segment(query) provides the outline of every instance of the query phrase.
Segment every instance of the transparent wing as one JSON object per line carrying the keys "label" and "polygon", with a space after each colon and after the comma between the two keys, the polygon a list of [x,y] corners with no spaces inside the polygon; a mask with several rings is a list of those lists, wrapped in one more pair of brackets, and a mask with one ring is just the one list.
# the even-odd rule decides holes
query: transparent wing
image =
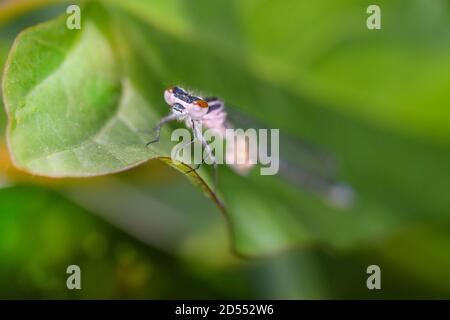
{"label": "transparent wing", "polygon": [[[352,188],[344,182],[338,181],[335,179],[338,167],[334,155],[330,152],[321,147],[307,141],[291,135],[280,130],[280,163],[279,174],[284,180],[301,189],[310,191],[323,197],[335,206],[342,207],[346,207],[351,206],[354,200],[354,192]],[[228,118],[231,125],[236,128],[249,129],[247,128],[262,129],[270,129],[270,127],[242,112],[234,108],[227,105],[226,109],[228,114]]]}

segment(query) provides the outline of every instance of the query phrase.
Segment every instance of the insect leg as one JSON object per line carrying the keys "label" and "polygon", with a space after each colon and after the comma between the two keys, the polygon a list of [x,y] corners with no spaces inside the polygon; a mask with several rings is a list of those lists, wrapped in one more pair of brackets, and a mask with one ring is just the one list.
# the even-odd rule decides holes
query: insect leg
{"label": "insect leg", "polygon": [[212,153],[212,152],[211,148],[206,140],[202,134],[200,138],[203,146],[207,152],[206,160],[208,157],[213,163],[213,165],[217,165],[216,159]]}
{"label": "insect leg", "polygon": [[176,155],[177,155],[179,151],[183,149],[196,141],[197,139],[195,132],[194,132],[192,140],[186,143],[185,143],[177,148],[174,153]]}
{"label": "insect leg", "polygon": [[178,119],[180,116],[172,113],[165,117],[161,119],[153,130],[154,131],[156,132],[156,136],[154,140],[151,141],[146,144],[147,146],[160,140],[160,133],[162,126],[166,124],[171,121]]}
{"label": "insect leg", "polygon": [[214,175],[214,192],[216,192],[218,184],[218,168],[216,159],[212,152],[211,148],[206,140],[202,134],[201,136],[201,141],[203,146],[207,152],[207,158],[211,159],[212,163],[213,161]]}
{"label": "insect leg", "polygon": [[[212,153],[212,150],[208,143],[204,137],[201,131],[198,127],[196,123],[193,123],[193,126],[192,126],[194,134],[201,142],[204,148],[207,152],[206,160],[208,158],[212,160],[214,168],[214,192],[216,192],[218,183],[218,171],[217,162],[215,157]],[[201,164],[199,164],[196,168],[192,168],[192,169],[185,173],[189,173],[198,169],[200,169],[199,168]],[[202,160],[203,162],[203,158],[202,156]]]}
{"label": "insect leg", "polygon": [[[194,137],[191,143],[195,141],[195,140],[199,138],[203,138],[203,136],[200,129],[199,128],[197,122],[193,121],[192,122],[192,129]],[[191,173],[193,171],[195,171],[199,169],[201,165],[201,163],[196,166],[197,167],[192,168],[184,173],[188,174]],[[202,160],[203,162],[203,159]]]}

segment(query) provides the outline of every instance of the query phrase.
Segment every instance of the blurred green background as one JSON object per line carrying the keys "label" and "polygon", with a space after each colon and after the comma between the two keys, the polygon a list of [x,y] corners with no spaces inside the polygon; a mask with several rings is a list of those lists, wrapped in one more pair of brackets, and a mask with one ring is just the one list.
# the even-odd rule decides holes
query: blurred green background
{"label": "blurred green background", "polygon": [[[227,215],[180,173],[156,160],[119,174],[87,179],[45,179],[19,172],[10,164],[5,138],[6,117],[2,107],[0,114],[0,298],[104,298],[121,299],[208,298],[299,299],[348,298],[450,298],[450,4],[447,0],[377,1],[382,13],[382,29],[375,31],[366,29],[367,7],[372,1],[355,0],[337,1],[256,0],[182,1],[105,0],[98,4],[102,14],[94,15],[97,23],[107,25],[107,37],[122,36],[118,51],[126,51],[130,61],[123,67],[150,105],[161,115],[167,112],[160,93],[167,85],[179,83],[198,90],[217,94],[256,120],[298,139],[305,139],[334,153],[339,167],[337,178],[351,184],[358,195],[352,208],[335,208],[317,195],[277,177],[263,178],[256,173],[242,178],[225,169],[220,172],[220,189]],[[64,15],[67,4],[56,1],[2,1],[0,8],[0,61],[2,66],[17,34],[26,27]],[[69,291],[66,287],[66,267],[72,264],[80,265],[82,272],[82,290]],[[371,263],[381,266],[381,290],[368,290],[366,269]]]}

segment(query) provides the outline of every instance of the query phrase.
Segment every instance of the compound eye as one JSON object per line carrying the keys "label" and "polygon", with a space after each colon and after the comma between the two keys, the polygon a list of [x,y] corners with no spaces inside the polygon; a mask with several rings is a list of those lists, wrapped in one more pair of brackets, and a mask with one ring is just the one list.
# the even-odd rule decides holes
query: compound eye
{"label": "compound eye", "polygon": [[202,100],[197,100],[193,102],[193,104],[202,108],[208,108],[208,103],[206,101]]}
{"label": "compound eye", "polygon": [[175,87],[170,87],[165,90],[168,91],[170,93],[174,93],[175,89]]}

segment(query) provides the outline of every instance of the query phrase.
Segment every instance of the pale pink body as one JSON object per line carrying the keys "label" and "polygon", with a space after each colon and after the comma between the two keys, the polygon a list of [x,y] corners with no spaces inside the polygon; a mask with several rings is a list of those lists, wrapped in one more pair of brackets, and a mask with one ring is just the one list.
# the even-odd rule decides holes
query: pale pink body
{"label": "pale pink body", "polygon": [[[251,162],[238,164],[234,160],[236,154],[244,154],[247,159],[248,152],[248,144],[243,136],[234,136],[234,134],[229,135],[227,130],[232,128],[227,119],[227,114],[225,110],[224,102],[216,98],[203,98],[190,96],[186,97],[183,88],[181,99],[174,92],[174,87],[167,89],[164,93],[165,101],[173,108],[174,105],[181,105],[185,110],[175,110],[178,112],[177,120],[184,120],[187,127],[201,134],[201,129],[199,132],[197,127],[200,123],[204,130],[209,129],[226,141],[234,140],[234,146],[228,143],[226,153],[227,163],[237,172],[241,174],[246,174],[255,165]],[[202,103],[207,102],[203,108],[189,98],[194,98],[198,100],[202,100]]]}

